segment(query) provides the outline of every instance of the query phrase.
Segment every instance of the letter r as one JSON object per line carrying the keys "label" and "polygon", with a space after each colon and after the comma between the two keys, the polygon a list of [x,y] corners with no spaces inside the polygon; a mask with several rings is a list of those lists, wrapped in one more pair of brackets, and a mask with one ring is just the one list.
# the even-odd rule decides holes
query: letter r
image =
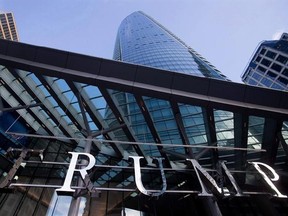
{"label": "letter r", "polygon": [[[73,176],[76,171],[80,172],[80,174],[83,181],[85,177],[85,175],[89,174],[86,171],[92,168],[95,164],[96,160],[95,160],[94,156],[88,153],[69,152],[72,156],[70,163],[65,179],[63,186],[61,188],[57,189],[56,190],[57,194],[59,192],[73,193],[75,190],[76,189],[71,189],[71,183]],[[79,169],[76,169],[76,167],[79,155],[83,155],[88,157],[89,158],[89,162],[87,166],[83,168]]]}

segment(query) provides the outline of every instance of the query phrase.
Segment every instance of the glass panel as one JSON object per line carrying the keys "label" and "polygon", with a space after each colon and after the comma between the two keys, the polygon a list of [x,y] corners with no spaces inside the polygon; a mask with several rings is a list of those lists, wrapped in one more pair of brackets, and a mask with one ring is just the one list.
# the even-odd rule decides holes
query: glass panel
{"label": "glass panel", "polygon": [[269,50],[268,50],[266,54],[266,56],[272,59],[274,59],[276,57],[276,53]]}
{"label": "glass panel", "polygon": [[261,117],[251,116],[249,116],[249,120],[248,137],[248,148],[250,148],[261,149],[261,145],[262,141],[264,126],[264,121],[265,119]]}
{"label": "glass panel", "polygon": [[[234,116],[232,112],[225,111],[221,110],[214,110],[215,127],[217,140],[217,146],[226,147],[234,147]],[[231,154],[231,151],[222,150],[218,150],[218,155],[221,156],[227,155]]]}
{"label": "glass panel", "polygon": [[[144,117],[133,95],[128,93],[113,91],[113,97],[117,100],[118,104],[119,107],[124,115],[124,116],[130,123],[134,133],[138,140],[138,141],[146,143],[154,143],[155,141],[148,126]],[[157,147],[155,146],[147,145],[143,145],[142,148],[149,156],[160,156],[160,154]],[[131,149],[131,144],[130,147]]]}
{"label": "glass panel", "polygon": [[[178,104],[185,130],[185,132],[189,140],[189,143],[192,144],[204,145],[208,145],[207,141],[207,137],[205,127],[202,109],[201,107],[188,105],[184,104]],[[194,153],[198,152],[201,148],[194,148],[192,149]]]}
{"label": "glass panel", "polygon": [[[152,98],[147,97],[143,97],[145,104],[154,123],[155,128],[159,136],[162,143],[173,144],[181,144],[182,142],[177,125],[176,121],[174,118],[173,112],[172,112],[170,104],[168,101]],[[180,147],[174,148],[176,147],[166,147],[164,146],[165,149],[171,150],[179,153],[183,153],[184,155],[185,151],[184,148]]]}

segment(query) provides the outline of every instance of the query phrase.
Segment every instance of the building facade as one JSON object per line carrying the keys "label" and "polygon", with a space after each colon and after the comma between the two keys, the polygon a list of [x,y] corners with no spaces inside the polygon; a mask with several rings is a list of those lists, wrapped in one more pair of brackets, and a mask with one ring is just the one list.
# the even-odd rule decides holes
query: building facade
{"label": "building facade", "polygon": [[18,41],[18,35],[15,21],[12,13],[0,13],[0,37],[1,39],[5,39],[9,40]]}
{"label": "building facade", "polygon": [[265,41],[260,44],[256,50],[242,76],[243,82],[248,84],[253,85],[272,88],[280,90],[287,90],[288,80],[288,33],[283,33],[279,40]]}
{"label": "building facade", "polygon": [[133,13],[124,19],[120,25],[117,36],[115,46],[113,59],[131,63],[173,71],[175,71],[196,76],[209,77],[226,80],[228,79],[210,63],[194,50],[183,42],[183,41],[151,17],[140,11]]}
{"label": "building facade", "polygon": [[1,95],[0,120],[0,175],[0,215],[83,215],[88,216],[117,215],[286,215],[288,210],[287,195],[287,179],[288,132],[286,126],[288,119],[288,95],[284,92],[244,85],[230,82],[206,60],[153,19],[141,12],[136,12],[126,18],[121,24],[116,41],[114,59],[110,60],[4,40],[0,40],[0,91]]}

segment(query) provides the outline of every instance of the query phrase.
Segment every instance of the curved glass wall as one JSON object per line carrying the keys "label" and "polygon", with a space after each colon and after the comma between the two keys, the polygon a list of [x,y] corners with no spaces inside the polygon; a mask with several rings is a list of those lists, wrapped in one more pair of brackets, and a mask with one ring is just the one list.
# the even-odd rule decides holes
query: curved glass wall
{"label": "curved glass wall", "polygon": [[204,58],[200,59],[199,54],[190,48],[182,41],[160,24],[153,19],[142,12],[134,12],[123,20],[119,28],[116,40],[113,59],[136,64],[168,70],[204,77],[210,77],[220,79],[227,79],[218,71],[216,72],[215,68],[208,62]]}

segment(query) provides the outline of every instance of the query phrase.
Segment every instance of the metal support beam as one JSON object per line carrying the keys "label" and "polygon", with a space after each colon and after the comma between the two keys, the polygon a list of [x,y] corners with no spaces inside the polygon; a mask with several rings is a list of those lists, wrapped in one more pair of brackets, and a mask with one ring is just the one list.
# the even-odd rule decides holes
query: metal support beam
{"label": "metal support beam", "polygon": [[53,86],[53,80],[49,77],[45,77],[38,74],[36,74],[36,76],[43,85],[47,87],[47,90],[60,107],[71,120],[80,132],[83,128],[84,127],[83,122],[80,121],[76,116],[77,116],[77,112],[67,99],[68,98],[64,97],[59,89],[55,89],[55,83]]}
{"label": "metal support beam", "polygon": [[[178,153],[174,151],[168,150],[164,148],[160,151],[170,155],[172,155],[172,156],[180,159],[185,160],[187,159],[187,155],[185,154]],[[195,159],[194,157],[193,159]]]}
{"label": "metal support beam", "polygon": [[279,139],[277,135],[277,134],[281,132],[283,121],[269,118],[265,118],[264,128],[263,133],[262,145],[262,149],[265,149],[266,151],[267,152],[262,152],[261,159],[264,162],[270,165],[273,165],[275,161],[279,144]]}
{"label": "metal support beam", "polygon": [[113,127],[101,130],[102,131],[99,131],[91,133],[91,136],[94,137],[101,136],[99,135],[105,134],[111,132],[115,130],[117,130],[121,128],[127,127],[128,126],[124,123],[122,124],[121,124],[118,126]]}
{"label": "metal support beam", "polygon": [[[68,79],[72,81],[75,81],[133,93],[141,92],[145,95],[165,99],[172,98],[182,103],[194,105],[214,107],[216,109],[241,112],[245,111],[249,115],[267,116],[287,119],[288,112],[287,108],[288,94],[285,92],[279,92],[274,90],[266,89],[214,79],[210,79],[182,74],[177,72],[165,71],[159,69],[144,67],[146,66],[133,65],[126,63],[107,60],[95,57],[94,58],[83,55],[53,49],[13,42],[6,40],[0,40],[0,46],[4,48],[0,50],[0,63],[5,67],[16,67],[28,71],[32,71],[44,75]],[[268,96],[271,100],[265,100]]]}
{"label": "metal support beam", "polygon": [[[180,110],[178,104],[175,102],[170,102],[171,107],[173,112],[174,117],[176,121],[179,132],[183,143],[183,145],[187,145],[189,146],[190,144],[184,125]],[[190,159],[193,159],[194,157],[192,148],[185,148],[185,151],[188,155]]]}
{"label": "metal support beam", "polygon": [[[126,119],[121,112],[121,111],[118,107],[117,101],[113,98],[112,98],[107,89],[101,88],[99,88],[101,93],[102,94],[113,113],[119,124],[126,123],[124,124],[129,125],[128,121]],[[132,131],[130,127],[124,127],[123,130],[128,139],[133,142],[138,142],[137,138],[134,136]],[[133,145],[133,147],[139,156],[143,156],[146,162],[147,162],[146,156],[144,152],[140,146],[138,145]]]}
{"label": "metal support beam", "polygon": [[[214,146],[217,142],[216,130],[215,125],[214,112],[212,108],[202,108],[203,115],[205,127],[206,132],[207,136],[208,145],[210,146]],[[218,159],[218,151],[217,149],[213,149],[211,153],[212,163],[214,168],[216,168],[216,166]]]}
{"label": "metal support beam", "polygon": [[[147,107],[145,104],[144,100],[143,100],[142,96],[138,95],[134,95],[136,101],[146,122],[149,128],[151,133],[153,136],[155,143],[162,143],[160,137],[157,132],[156,128],[155,128],[154,124]],[[167,155],[164,151],[160,151],[164,148],[161,146],[157,146],[158,149],[162,157],[165,159],[164,162],[166,166],[171,167],[171,166],[168,161],[170,161]]]}
{"label": "metal support beam", "polygon": [[[86,114],[86,113],[82,99],[80,92],[76,93],[76,95],[78,102],[81,112],[85,127],[85,129],[88,135],[88,137],[91,137],[92,139],[91,132],[91,131],[88,121]],[[88,153],[91,151],[87,152]]]}
{"label": "metal support beam", "polygon": [[[52,132],[51,127],[43,127],[43,121],[39,118],[41,117],[38,117],[37,113],[34,112],[30,109],[25,110],[30,114],[45,131],[46,133],[50,135],[54,135],[53,130]],[[10,94],[16,99],[19,104],[25,104],[23,100],[21,99],[19,95],[16,94],[13,90],[10,85],[9,85],[5,82],[2,80],[3,87],[5,87]],[[38,101],[39,103],[41,102],[39,101]]]}
{"label": "metal support beam", "polygon": [[[248,116],[244,114],[234,113],[234,147],[239,148],[247,148],[248,134],[249,118]],[[247,159],[247,151],[234,151],[235,157],[235,169],[238,170],[245,170],[246,163]],[[245,173],[238,173],[236,175],[238,179],[239,184],[244,184],[245,182]]]}
{"label": "metal support beam", "polygon": [[[44,96],[44,95],[42,95],[43,97],[40,98],[41,95],[36,93],[37,88],[32,89],[27,83],[22,81],[21,84],[24,88],[35,101],[37,101],[37,103],[43,103],[42,109],[43,108],[46,112],[49,117],[50,117],[62,132],[65,136],[70,137],[74,137],[74,133],[75,133],[68,125],[66,121],[61,121],[61,117],[58,111],[51,109],[52,105],[49,100],[48,102]],[[10,73],[16,78],[22,80],[24,80],[23,73],[21,76],[20,73],[22,71],[16,71],[15,69],[9,68],[8,68]],[[72,142],[77,145],[77,143],[73,141]],[[44,121],[43,124],[45,123]]]}
{"label": "metal support beam", "polygon": [[[82,103],[85,108],[85,109],[91,118],[98,128],[99,130],[103,130],[104,128],[108,128],[108,127],[107,123],[103,120],[102,116],[97,112],[97,110],[89,100],[88,94],[87,96],[85,93],[86,92],[80,91],[80,90],[81,87],[76,83],[70,81],[66,81],[69,86],[75,95],[79,94],[80,98],[81,96]],[[110,145],[111,145],[117,156],[118,155],[121,159],[123,156],[123,150],[122,148],[111,141]],[[108,133],[103,133],[104,138],[108,140],[113,140],[113,136],[112,138]],[[97,145],[96,146],[100,151],[101,147],[102,146]]]}
{"label": "metal support beam", "polygon": [[[194,155],[194,159],[198,160],[204,155],[205,155],[210,151],[212,150],[208,148],[203,148],[205,149],[200,150],[195,154]],[[216,148],[217,144],[218,143],[210,143],[212,144],[208,146],[215,146]]]}
{"label": "metal support beam", "polygon": [[[76,94],[76,95],[83,119],[88,136],[88,137],[86,138],[91,139],[86,141],[83,153],[89,153],[91,152],[92,144],[92,139],[90,126],[89,126],[86,114],[81,97],[80,93]],[[76,197],[72,199],[70,206],[68,215],[71,216],[77,216],[80,208],[81,198],[82,197],[77,196]],[[82,179],[78,176],[78,186],[80,187],[84,186]],[[87,159],[82,159],[80,163],[84,165],[82,166],[86,166],[88,163]],[[81,190],[77,190],[76,195],[81,193]],[[87,198],[86,202],[89,202],[89,196],[88,199]]]}
{"label": "metal support beam", "polygon": [[41,103],[36,103],[34,104],[21,106],[6,108],[2,107],[4,108],[0,108],[0,113],[3,112],[10,112],[22,109],[26,109],[35,107],[40,106],[43,104]]}

